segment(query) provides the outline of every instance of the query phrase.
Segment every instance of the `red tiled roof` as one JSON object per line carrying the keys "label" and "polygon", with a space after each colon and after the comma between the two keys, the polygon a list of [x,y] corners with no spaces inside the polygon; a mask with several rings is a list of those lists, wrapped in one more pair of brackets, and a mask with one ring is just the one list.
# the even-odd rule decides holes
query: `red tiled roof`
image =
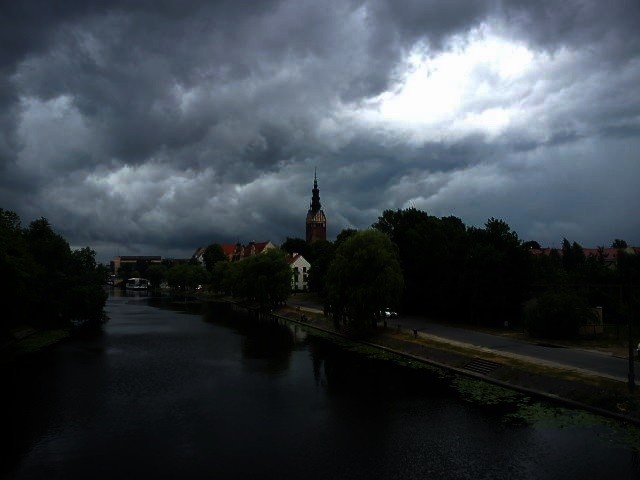
{"label": "red tiled roof", "polygon": [[[617,257],[620,249],[612,248],[604,248],[602,251],[603,257],[605,260],[609,260],[614,261]],[[592,256],[596,257],[600,254],[597,248],[584,248],[583,251],[586,257]]]}
{"label": "red tiled roof", "polygon": [[300,254],[297,254],[293,255],[289,255],[287,256],[287,260],[290,265],[294,263],[297,259],[301,257],[301,255]]}
{"label": "red tiled roof", "polygon": [[[618,255],[620,251],[626,249],[608,248],[603,248],[602,252],[604,260],[612,262],[617,260]],[[549,255],[554,250],[558,255],[562,256],[562,249],[552,248],[546,247],[548,248],[534,249],[529,250],[531,254],[536,256],[543,255]],[[597,257],[599,254],[599,248],[582,248],[583,252],[586,257]],[[630,247],[636,254],[640,253],[640,247]]]}
{"label": "red tiled roof", "polygon": [[226,244],[220,244],[221,247],[225,255],[229,256],[233,254],[236,248],[236,244],[224,243]]}

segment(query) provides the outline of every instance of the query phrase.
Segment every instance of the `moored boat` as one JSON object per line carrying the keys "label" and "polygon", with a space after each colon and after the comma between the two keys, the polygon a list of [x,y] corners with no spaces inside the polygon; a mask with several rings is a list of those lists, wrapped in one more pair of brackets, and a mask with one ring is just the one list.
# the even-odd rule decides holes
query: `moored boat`
{"label": "moored boat", "polygon": [[134,278],[130,278],[126,280],[125,288],[129,290],[147,290],[151,285],[147,279],[135,277]]}

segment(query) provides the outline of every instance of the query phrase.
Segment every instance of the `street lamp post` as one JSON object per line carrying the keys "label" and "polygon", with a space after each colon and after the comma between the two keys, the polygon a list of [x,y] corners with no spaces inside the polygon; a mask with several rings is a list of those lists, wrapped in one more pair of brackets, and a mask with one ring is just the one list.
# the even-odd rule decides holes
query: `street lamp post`
{"label": "street lamp post", "polygon": [[[634,357],[634,345],[632,328],[633,324],[632,320],[633,318],[633,310],[631,306],[631,301],[632,289],[630,284],[626,299],[627,305],[628,327],[628,388],[630,393],[633,393],[635,388],[635,380],[634,365],[635,361]],[[621,283],[620,288],[621,305],[623,305],[623,286]]]}
{"label": "street lamp post", "polygon": [[631,314],[629,317],[628,327],[629,331],[628,336],[628,350],[629,348],[628,357],[628,365],[629,363],[628,372],[628,382],[629,392],[633,393],[635,388],[634,359],[634,354],[633,349],[634,345],[632,333],[632,327]]}

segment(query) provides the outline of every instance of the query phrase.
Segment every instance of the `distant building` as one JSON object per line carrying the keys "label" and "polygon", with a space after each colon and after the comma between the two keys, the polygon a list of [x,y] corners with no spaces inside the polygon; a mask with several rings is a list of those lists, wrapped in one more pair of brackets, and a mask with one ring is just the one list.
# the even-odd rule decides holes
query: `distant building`
{"label": "distant building", "polygon": [[113,274],[117,275],[119,270],[124,267],[130,268],[132,271],[136,271],[141,274],[145,272],[150,265],[161,265],[163,261],[161,256],[116,256],[110,262],[110,269]]}
{"label": "distant building", "polygon": [[310,268],[310,264],[302,255],[295,253],[287,257],[287,259],[292,271],[291,289],[295,291],[304,291],[308,290],[308,275]]}
{"label": "distant building", "polygon": [[321,207],[319,192],[317,181],[317,175],[314,173],[314,186],[312,190],[312,200],[306,218],[306,240],[308,243],[312,243],[318,240],[326,240],[326,224],[327,222],[325,214]]}

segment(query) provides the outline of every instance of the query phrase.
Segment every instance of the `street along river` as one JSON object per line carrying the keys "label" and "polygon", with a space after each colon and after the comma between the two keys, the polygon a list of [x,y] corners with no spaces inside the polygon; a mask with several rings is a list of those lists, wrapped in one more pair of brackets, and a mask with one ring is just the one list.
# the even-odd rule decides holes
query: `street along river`
{"label": "street along river", "polygon": [[11,442],[2,455],[1,478],[34,479],[212,478],[225,479],[493,479],[640,478],[640,432],[634,427],[575,410],[569,410],[499,388],[341,342],[303,330],[298,326],[259,322],[209,306],[113,293],[106,304],[110,320],[99,335],[71,340],[5,372],[2,414],[3,437]]}

